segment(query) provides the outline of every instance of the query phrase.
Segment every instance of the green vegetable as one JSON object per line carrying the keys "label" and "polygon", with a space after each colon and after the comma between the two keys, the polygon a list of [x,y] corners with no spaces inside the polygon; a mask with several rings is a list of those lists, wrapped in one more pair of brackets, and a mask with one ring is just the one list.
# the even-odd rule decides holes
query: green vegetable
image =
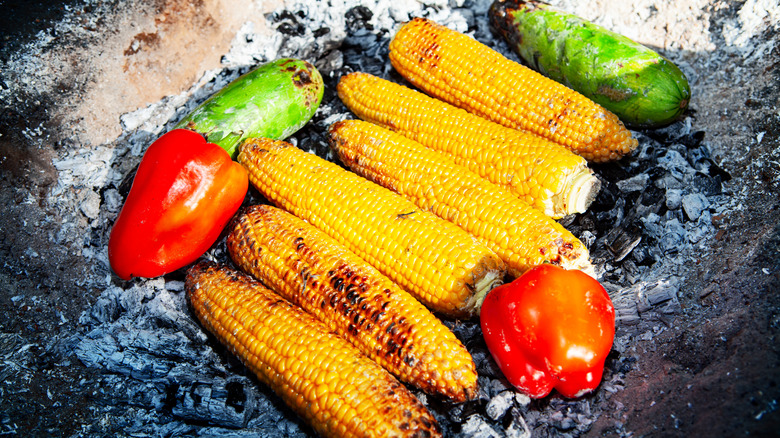
{"label": "green vegetable", "polygon": [[235,159],[240,144],[248,137],[263,137],[280,140],[290,136],[301,128],[312,118],[322,99],[324,88],[323,79],[315,67],[309,62],[290,58],[284,58],[265,64],[239,77],[207,100],[177,124],[175,128],[186,128],[205,135],[208,142],[215,143],[227,151]]}
{"label": "green vegetable", "polygon": [[491,5],[489,16],[492,27],[505,38],[524,61],[541,73],[581,93],[614,113],[628,126],[634,128],[656,128],[671,123],[683,113],[690,99],[690,88],[686,77],[676,65],[656,52],[623,36],[605,29],[574,15],[557,10],[539,1],[497,0]]}

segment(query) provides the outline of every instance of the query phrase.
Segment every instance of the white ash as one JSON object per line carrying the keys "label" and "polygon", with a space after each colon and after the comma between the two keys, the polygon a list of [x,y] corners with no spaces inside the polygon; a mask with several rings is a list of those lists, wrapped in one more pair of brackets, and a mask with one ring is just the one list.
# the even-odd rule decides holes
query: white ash
{"label": "white ash", "polygon": [[[311,431],[211,337],[206,334],[188,310],[179,271],[159,279],[122,282],[111,276],[106,253],[107,235],[127,193],[129,178],[149,143],[213,93],[254,66],[287,55],[312,61],[326,77],[326,97],[312,122],[289,141],[334,161],[325,141],[324,130],[334,121],[353,117],[334,95],[335,84],[342,73],[359,70],[400,81],[387,60],[387,44],[400,23],[415,16],[425,16],[471,35],[515,60],[507,45],[492,35],[487,25],[488,1],[349,0],[315,2],[291,1],[267,17],[272,34],[257,32],[250,22],[240,29],[222,60],[222,68],[206,72],[188,91],[122,116],[123,135],[113,143],[68,151],[54,162],[60,177],[48,200],[65,211],[74,204],[80,209],[51,241],[60,244],[77,240],[95,264],[93,277],[84,280],[102,286],[105,292],[82,317],[83,337],[66,340],[83,364],[103,373],[100,395],[118,400],[125,409],[105,407],[106,423],[93,425],[85,433],[99,434],[119,430],[136,435],[311,436]],[[606,185],[590,212],[561,221],[589,246],[601,278],[617,306],[618,333],[602,387],[593,395],[573,402],[556,397],[534,402],[510,388],[486,348],[477,322],[444,321],[470,349],[480,374],[480,397],[473,402],[455,406],[422,396],[449,436],[578,436],[587,432],[602,412],[591,408],[591,400],[601,400],[622,389],[622,378],[636,360],[631,346],[636,339],[650,339],[665,329],[679,312],[685,272],[682,268],[699,254],[715,232],[712,216],[740,206],[727,204],[726,174],[717,168],[690,117],[665,129],[650,133],[635,132],[641,146],[636,154],[616,164],[595,167]],[[8,346],[0,375],[23,372],[24,355],[22,351],[10,357],[15,338],[0,338]],[[747,16],[725,30],[737,48],[752,31],[744,25],[752,20]],[[675,56],[673,41],[664,44],[695,85],[696,75],[682,54]],[[205,257],[227,261],[222,241]],[[603,23],[630,34],[636,30],[620,22]],[[102,238],[83,236],[81,219]],[[756,8],[768,2],[750,0],[743,8]],[[758,47],[749,54],[756,56],[767,48]],[[777,13],[776,5],[765,10],[771,15]],[[554,2],[573,7],[576,2]]]}

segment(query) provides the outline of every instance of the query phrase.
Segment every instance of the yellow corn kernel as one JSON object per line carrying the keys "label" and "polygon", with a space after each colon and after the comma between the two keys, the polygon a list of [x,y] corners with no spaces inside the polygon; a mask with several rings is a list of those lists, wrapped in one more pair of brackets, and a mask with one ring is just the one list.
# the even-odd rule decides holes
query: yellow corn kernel
{"label": "yellow corn kernel", "polygon": [[636,149],[637,142],[615,115],[579,93],[503,56],[473,38],[423,18],[416,18],[403,25],[390,43],[390,59],[394,68],[414,85],[428,93],[459,107],[508,127],[529,131],[560,144],[591,161],[598,162],[616,160]]}
{"label": "yellow corn kernel", "polygon": [[425,146],[448,155],[456,162],[492,182],[508,189],[520,199],[551,217],[558,218],[586,211],[600,189],[600,182],[587,165],[586,160],[558,144],[524,131],[508,128],[401,85],[361,72],[355,72],[342,77],[338,85],[338,94],[344,104],[360,118],[392,130]]}
{"label": "yellow corn kernel", "polygon": [[[356,346],[359,350],[402,380],[432,394],[443,396],[453,402],[461,402],[472,399],[477,395],[477,373],[472,357],[451,331],[417,300],[371,266],[327,235],[289,213],[271,206],[259,205],[248,208],[232,221],[227,239],[227,246],[232,259],[241,268],[293,303],[303,308]],[[434,357],[440,351],[446,359]]]}
{"label": "yellow corn kernel", "polygon": [[237,160],[248,169],[250,181],[271,202],[307,221],[339,242],[409,292],[431,310],[452,317],[471,317],[477,314],[486,293],[502,282],[506,268],[496,254],[458,227],[416,207],[413,203],[386,189],[313,154],[307,153],[285,142],[256,137],[243,143]]}
{"label": "yellow corn kernel", "polygon": [[357,173],[408,198],[422,210],[430,211],[442,218],[453,222],[480,239],[501,257],[511,275],[518,276],[532,267],[544,263],[552,263],[570,269],[579,269],[594,275],[587,248],[575,236],[554,220],[519,200],[506,190],[482,178],[443,155],[425,147],[414,141],[377,125],[358,120],[348,120],[335,123],[329,129],[331,147],[343,163]]}
{"label": "yellow corn kernel", "polygon": [[309,314],[285,300],[245,274],[208,262],[201,262],[188,270],[185,287],[194,312],[205,328],[213,334],[255,374],[261,382],[267,385],[320,435],[326,437],[413,436],[440,436],[437,423],[428,410],[395,378]]}

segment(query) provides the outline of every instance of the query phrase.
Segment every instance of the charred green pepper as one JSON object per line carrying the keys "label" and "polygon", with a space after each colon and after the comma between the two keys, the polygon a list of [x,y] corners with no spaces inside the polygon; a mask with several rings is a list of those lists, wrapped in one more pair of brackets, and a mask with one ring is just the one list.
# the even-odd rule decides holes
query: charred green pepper
{"label": "charred green pepper", "polygon": [[236,79],[204,102],[176,125],[176,128],[186,128],[204,135],[209,142],[217,144],[224,149],[235,159],[240,142],[250,137],[262,137],[276,139],[283,139],[293,134],[306,124],[313,116],[320,104],[324,89],[323,80],[317,69],[310,62],[289,58],[283,58],[260,66]]}
{"label": "charred green pepper", "polygon": [[501,34],[524,61],[541,73],[581,93],[617,115],[628,126],[634,128],[654,128],[666,125],[676,120],[686,110],[690,97],[690,88],[686,77],[676,65],[651,49],[572,14],[557,10],[542,2],[531,0],[496,0],[491,6],[489,13],[491,25],[497,33]]}

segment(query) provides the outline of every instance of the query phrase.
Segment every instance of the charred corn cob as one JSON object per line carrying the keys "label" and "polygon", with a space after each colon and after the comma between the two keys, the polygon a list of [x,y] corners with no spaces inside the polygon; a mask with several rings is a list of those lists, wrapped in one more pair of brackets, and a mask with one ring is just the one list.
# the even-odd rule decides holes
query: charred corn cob
{"label": "charred corn cob", "polygon": [[356,346],[359,350],[402,380],[430,393],[443,396],[454,402],[461,402],[474,398],[477,392],[477,373],[472,357],[455,335],[418,301],[368,264],[324,233],[289,213],[268,205],[258,205],[247,209],[234,219],[227,240],[229,253],[238,266],[296,305],[300,306]]}
{"label": "charred corn cob", "polygon": [[201,262],[188,270],[185,287],[194,312],[203,325],[286,403],[321,435],[331,437],[416,436],[439,435],[437,423],[424,406],[395,378],[309,314],[285,300],[245,274],[208,262]]}
{"label": "charred corn cob", "polygon": [[596,162],[616,160],[634,150],[638,143],[615,115],[578,93],[502,55],[468,36],[425,19],[415,18],[401,27],[390,43],[390,60],[395,69],[414,85],[428,93],[471,112],[508,127],[524,129],[561,144],[589,160]]}
{"label": "charred corn cob", "polygon": [[332,124],[329,130],[332,148],[344,164],[357,173],[410,199],[422,210],[430,211],[442,218],[453,222],[480,239],[501,257],[511,275],[518,276],[532,267],[544,263],[552,263],[570,269],[579,269],[594,274],[586,247],[565,228],[544,214],[520,201],[508,192],[473,173],[444,156],[396,133],[365,121],[349,120]]}
{"label": "charred corn cob", "polygon": [[494,183],[505,187],[522,200],[553,218],[586,211],[600,189],[600,182],[588,167],[585,159],[571,152],[560,145],[528,132],[507,128],[404,86],[361,72],[355,72],[342,77],[338,85],[338,95],[347,107],[360,118],[392,130],[451,157],[454,161]]}
{"label": "charred corn cob", "polygon": [[238,159],[248,170],[250,181],[270,201],[310,223],[335,239],[408,291],[430,309],[451,317],[471,317],[477,314],[486,293],[501,282],[505,271],[505,265],[493,252],[456,226],[416,207],[413,203],[390,191],[317,156],[303,151],[285,142],[266,139],[249,139],[242,146]]}

